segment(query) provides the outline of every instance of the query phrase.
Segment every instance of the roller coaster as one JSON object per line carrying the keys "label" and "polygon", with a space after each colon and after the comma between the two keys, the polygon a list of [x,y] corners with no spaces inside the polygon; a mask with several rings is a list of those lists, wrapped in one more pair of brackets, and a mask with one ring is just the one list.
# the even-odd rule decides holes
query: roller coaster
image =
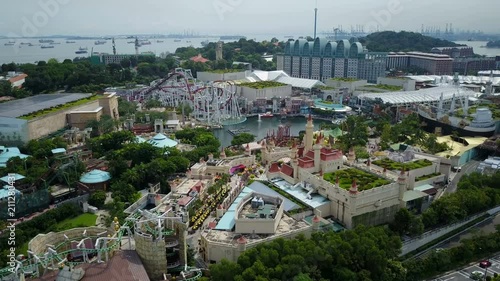
{"label": "roller coaster", "polygon": [[[34,278],[40,277],[49,271],[54,271],[66,266],[72,267],[86,263],[103,263],[109,260],[110,252],[121,248],[122,239],[127,238],[130,248],[133,231],[138,235],[160,239],[173,233],[173,221],[181,219],[176,217],[168,217],[166,214],[160,215],[155,212],[151,212],[144,210],[138,210],[127,218],[121,227],[116,217],[113,223],[115,231],[113,235],[106,236],[108,230],[93,236],[88,235],[85,229],[79,237],[68,237],[64,235],[65,241],[55,245],[47,245],[47,249],[44,254],[38,255],[32,251],[28,251],[28,258],[23,258],[11,259],[10,267],[0,269],[0,280],[21,280],[21,276],[25,277],[28,276]],[[180,263],[166,264],[169,270],[179,268],[180,275],[176,280],[194,281],[198,280],[202,275],[201,269],[188,267],[185,260],[185,266],[181,268]],[[177,246],[178,243],[166,246]],[[101,260],[104,254],[105,261]]]}
{"label": "roller coaster", "polygon": [[126,95],[127,100],[131,101],[144,102],[150,99],[155,99],[161,102],[162,106],[177,108],[186,105],[193,109],[192,117],[208,125],[232,125],[244,122],[247,119],[241,114],[237,96],[237,89],[235,83],[231,81],[216,81],[209,83],[198,82],[192,75],[191,70],[187,70],[178,68],[164,78],[156,81],[150,86],[135,92]]}

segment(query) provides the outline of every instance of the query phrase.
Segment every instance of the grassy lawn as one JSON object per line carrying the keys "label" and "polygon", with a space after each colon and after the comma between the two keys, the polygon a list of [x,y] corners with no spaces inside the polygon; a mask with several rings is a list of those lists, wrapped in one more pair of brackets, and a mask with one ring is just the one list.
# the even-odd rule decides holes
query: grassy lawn
{"label": "grassy lawn", "polygon": [[72,219],[65,220],[57,224],[55,228],[58,230],[56,231],[62,231],[67,230],[72,228],[83,227],[95,226],[97,217],[97,215],[86,213]]}
{"label": "grassy lawn", "polygon": [[[74,218],[65,220],[59,223],[54,226],[54,232],[58,232],[74,228],[80,227],[84,227],[95,226],[97,217],[97,215],[85,213]],[[21,252],[22,253],[27,254],[28,246],[29,241],[20,246],[19,248]]]}
{"label": "grassy lawn", "polygon": [[354,179],[356,179],[357,186],[359,191],[368,190],[377,187],[385,185],[392,183],[385,179],[376,176],[367,172],[352,168],[348,168],[350,169],[341,170],[331,173],[324,174],[323,179],[333,184],[335,184],[338,175],[340,187],[344,189],[349,190],[351,186]]}
{"label": "grassy lawn", "polygon": [[429,166],[433,165],[432,164],[432,162],[426,159],[423,159],[415,161],[404,163],[396,162],[388,158],[385,158],[381,160],[373,161],[372,163],[380,167],[384,167],[389,170],[393,171],[397,171],[402,169],[409,170],[413,170]]}
{"label": "grassy lawn", "polygon": [[380,84],[376,84],[378,85],[369,85],[364,87],[367,88],[372,88],[384,90],[391,91],[399,91],[403,90],[403,87],[390,85]]}

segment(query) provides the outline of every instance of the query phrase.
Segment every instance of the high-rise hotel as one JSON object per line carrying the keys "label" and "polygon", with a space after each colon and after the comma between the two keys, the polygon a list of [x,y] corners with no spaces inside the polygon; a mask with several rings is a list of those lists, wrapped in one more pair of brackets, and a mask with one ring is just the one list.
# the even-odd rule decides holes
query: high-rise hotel
{"label": "high-rise hotel", "polygon": [[304,39],[291,40],[286,43],[284,54],[277,55],[277,69],[284,71],[292,77],[314,79],[325,81],[331,78],[347,78],[364,79],[375,83],[378,77],[385,77],[385,73],[387,61],[387,53],[381,53],[369,52],[354,38],[350,40],[341,40],[337,42],[322,38],[317,38],[313,41],[308,41]]}

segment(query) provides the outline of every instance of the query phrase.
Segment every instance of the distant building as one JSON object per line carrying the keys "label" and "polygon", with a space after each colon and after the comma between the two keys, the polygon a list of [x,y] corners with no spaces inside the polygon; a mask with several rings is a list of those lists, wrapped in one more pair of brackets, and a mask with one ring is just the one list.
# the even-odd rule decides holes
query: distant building
{"label": "distant building", "polygon": [[485,58],[455,58],[453,62],[453,73],[457,72],[461,75],[475,74],[481,71],[493,70],[497,69],[497,63],[494,57],[489,57]]}
{"label": "distant building", "polygon": [[[91,57],[91,63],[96,64],[106,64],[104,65],[113,64],[120,64],[123,60],[133,58],[137,57],[136,56],[135,54],[93,54]],[[153,53],[148,53],[147,52],[139,54],[139,57],[149,57],[153,56],[154,58],[155,54]]]}
{"label": "distant building", "polygon": [[205,63],[209,61],[209,60],[205,58],[200,54],[196,55],[198,56],[192,57],[190,59],[191,61],[196,62]]}
{"label": "distant building", "polygon": [[28,75],[23,73],[18,73],[11,71],[12,72],[8,72],[7,76],[0,76],[0,81],[5,80],[9,81],[11,84],[13,88],[21,88],[25,81],[25,78],[29,76]]}
{"label": "distant building", "polygon": [[451,75],[453,72],[453,60],[450,56],[438,54],[417,52],[400,52],[396,53],[392,52],[388,54],[387,67],[390,69],[405,69],[414,66],[425,70],[431,75]]}
{"label": "distant building", "polygon": [[[31,140],[40,138],[51,134],[62,129],[75,127],[81,130],[85,129],[89,120],[98,120],[104,115],[110,116],[114,119],[118,119],[118,103],[117,96],[113,93],[107,93],[103,95],[93,96],[90,94],[74,94],[49,94],[41,95],[5,102],[0,105],[0,126],[1,130],[0,141],[0,145],[20,145]],[[72,106],[71,102],[83,101]]]}
{"label": "distant building", "polygon": [[284,54],[277,56],[277,68],[284,71],[291,76],[297,78],[304,78],[325,81],[331,78],[352,78],[365,79],[371,82],[375,82],[377,78],[385,76],[385,61],[386,53],[368,53],[359,42],[349,42],[349,40],[341,40],[336,42],[321,38],[317,38],[313,41],[308,41],[304,39],[294,40],[288,41],[285,46]]}
{"label": "distant building", "polygon": [[465,46],[460,46],[456,47],[436,47],[431,50],[432,53],[441,54],[447,55],[453,58],[457,58],[462,57],[462,58],[466,57],[470,57],[474,56],[474,54],[473,47]]}

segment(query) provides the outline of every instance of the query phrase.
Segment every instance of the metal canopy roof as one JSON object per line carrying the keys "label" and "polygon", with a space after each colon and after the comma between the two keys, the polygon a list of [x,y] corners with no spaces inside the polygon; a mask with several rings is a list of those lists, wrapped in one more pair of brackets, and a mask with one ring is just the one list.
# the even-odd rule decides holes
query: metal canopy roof
{"label": "metal canopy roof", "polygon": [[365,93],[358,95],[358,98],[362,100],[374,100],[378,98],[382,99],[383,102],[395,105],[402,104],[422,103],[429,102],[435,102],[440,100],[441,94],[443,95],[443,100],[451,100],[453,96],[458,97],[465,97],[463,96],[474,97],[479,93],[466,89],[460,88],[459,90],[453,86],[443,86],[441,87],[429,88],[416,91],[402,91],[398,92],[376,93]]}
{"label": "metal canopy roof", "polygon": [[72,94],[42,94],[22,99],[5,102],[0,104],[0,116],[6,117],[15,118],[35,112],[41,110],[75,101],[81,99],[92,96],[89,94],[74,93]]}

